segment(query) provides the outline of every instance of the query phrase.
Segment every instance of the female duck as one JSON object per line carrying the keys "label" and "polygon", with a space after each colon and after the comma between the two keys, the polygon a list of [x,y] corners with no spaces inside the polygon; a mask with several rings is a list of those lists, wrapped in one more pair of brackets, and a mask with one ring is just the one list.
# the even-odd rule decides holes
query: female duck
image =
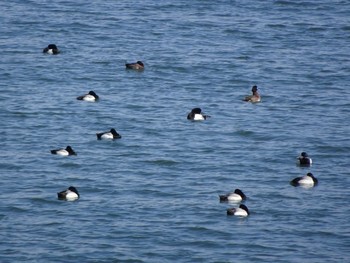
{"label": "female duck", "polygon": [[202,114],[202,112],[201,108],[193,108],[189,114],[187,115],[187,119],[189,120],[196,121],[200,121],[205,120],[211,116]]}
{"label": "female duck", "polygon": [[257,90],[258,90],[257,86],[255,84],[252,88],[252,95],[248,96],[247,96],[242,100],[249,102],[254,102],[252,103],[259,102],[261,101],[261,98]]}
{"label": "female duck", "polygon": [[227,209],[227,215],[231,215],[241,217],[245,217],[249,216],[250,213],[247,207],[243,204],[242,204],[237,208],[231,208]]}
{"label": "female duck", "polygon": [[306,176],[294,178],[290,183],[291,185],[295,187],[299,186],[303,187],[308,188],[315,186],[318,184],[318,180],[315,178],[313,174],[309,172]]}
{"label": "female duck", "polygon": [[122,136],[118,133],[117,132],[113,127],[111,130],[107,132],[97,133],[96,133],[98,141],[99,140],[106,139],[106,140],[110,139],[112,140],[116,139],[120,139],[121,137]]}
{"label": "female duck", "polygon": [[297,158],[297,164],[301,166],[308,166],[312,165],[312,160],[308,155],[306,152],[302,152],[300,156],[298,157]]}
{"label": "female duck", "polygon": [[235,189],[235,191],[224,195],[219,195],[220,201],[221,202],[240,202],[245,200],[246,199],[246,195],[239,189]]}
{"label": "female duck", "polygon": [[61,200],[72,201],[77,200],[80,196],[78,191],[74,186],[70,186],[69,188],[63,191],[57,193],[58,199]]}
{"label": "female duck", "polygon": [[77,155],[74,150],[73,150],[71,146],[68,146],[64,149],[59,149],[51,150],[51,154],[54,154],[62,156]]}
{"label": "female duck", "polygon": [[56,45],[54,44],[49,44],[48,46],[43,49],[43,53],[47,54],[51,54],[56,55],[60,53],[60,52]]}
{"label": "female duck", "polygon": [[99,100],[99,96],[93,91],[89,91],[89,93],[84,95],[80,96],[77,97],[77,100],[81,100],[85,101],[94,102],[98,100]]}
{"label": "female duck", "polygon": [[127,69],[140,70],[144,70],[144,65],[142,61],[138,61],[135,63],[127,63],[125,64],[126,68]]}

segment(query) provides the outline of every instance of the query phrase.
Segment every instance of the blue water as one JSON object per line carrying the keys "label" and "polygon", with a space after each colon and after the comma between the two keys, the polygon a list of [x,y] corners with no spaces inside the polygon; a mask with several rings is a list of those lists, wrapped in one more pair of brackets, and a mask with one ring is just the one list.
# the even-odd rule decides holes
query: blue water
{"label": "blue water", "polygon": [[[350,1],[290,1],[286,0],[252,1],[66,1],[17,1],[0,1],[0,63],[0,130],[2,141],[0,145],[0,219],[1,227],[0,262],[350,262],[350,174],[349,170],[350,134]],[[226,209],[236,205],[219,202],[218,195],[236,189],[241,188],[248,197],[245,203],[250,209],[250,216],[244,219],[226,216]],[[311,171],[319,180],[319,186],[309,189],[291,187],[288,181]],[[77,202],[58,201],[56,193],[72,185],[77,186],[81,196]],[[190,122],[185,118],[193,107],[200,107],[212,117],[204,122]],[[113,127],[122,135],[122,140],[98,141],[95,134]],[[262,103],[250,104],[242,101],[253,85],[257,85],[262,97]],[[315,163],[309,169],[295,166],[296,157],[303,151],[307,151]],[[70,158],[51,155],[50,150],[71,145],[78,155]],[[124,63],[143,60],[147,68],[142,72],[126,71]],[[75,99],[93,89],[101,98],[97,103],[82,102]],[[43,54],[41,49],[54,42],[62,52],[56,56]]]}

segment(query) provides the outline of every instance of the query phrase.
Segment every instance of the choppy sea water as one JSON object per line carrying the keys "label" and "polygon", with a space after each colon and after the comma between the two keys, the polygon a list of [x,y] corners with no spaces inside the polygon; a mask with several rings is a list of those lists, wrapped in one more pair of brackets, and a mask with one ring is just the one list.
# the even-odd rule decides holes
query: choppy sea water
{"label": "choppy sea water", "polygon": [[[0,146],[0,215],[1,229],[0,262],[345,262],[350,261],[349,155],[350,71],[350,3],[345,1],[140,1],[21,1],[1,2],[0,113],[2,142]],[[226,216],[226,209],[237,204],[220,203],[217,195],[241,188],[249,198],[244,202],[250,208],[251,215],[245,219]],[[312,189],[295,188],[288,184],[290,180],[312,171],[320,183]],[[77,186],[81,196],[77,202],[58,201],[56,193],[72,185]],[[190,122],[185,118],[193,107],[200,107],[212,117],[203,122]],[[95,134],[113,127],[122,135],[122,140],[98,141]],[[263,102],[256,104],[244,103],[241,98],[249,94],[252,85],[258,85]],[[307,151],[315,163],[309,168],[295,166],[296,157],[303,151]],[[71,145],[78,155],[70,157],[51,156],[50,150]],[[101,98],[97,103],[81,102],[75,98],[93,89]],[[143,60],[147,68],[142,72],[126,71],[124,63]],[[44,55],[41,49],[54,42],[62,52],[58,56]]]}

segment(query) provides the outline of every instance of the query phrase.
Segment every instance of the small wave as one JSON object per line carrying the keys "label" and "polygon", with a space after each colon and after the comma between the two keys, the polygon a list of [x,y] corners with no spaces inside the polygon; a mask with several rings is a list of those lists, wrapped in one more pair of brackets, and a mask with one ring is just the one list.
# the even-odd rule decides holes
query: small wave
{"label": "small wave", "polygon": [[174,161],[176,160],[164,159],[154,159],[156,160],[151,160],[145,161],[145,162],[158,165],[165,166],[170,166],[178,164],[180,162]]}

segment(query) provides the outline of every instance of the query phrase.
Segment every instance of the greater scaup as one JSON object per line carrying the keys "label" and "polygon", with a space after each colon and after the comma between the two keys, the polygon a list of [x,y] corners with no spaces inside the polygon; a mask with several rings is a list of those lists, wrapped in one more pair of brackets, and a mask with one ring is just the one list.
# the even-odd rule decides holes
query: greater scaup
{"label": "greater scaup", "polygon": [[252,103],[259,102],[261,101],[261,97],[258,92],[258,89],[256,85],[255,84],[252,88],[252,95],[247,96],[242,100],[249,102],[254,102]]}
{"label": "greater scaup", "polygon": [[84,95],[80,96],[77,97],[77,100],[82,100],[92,102],[99,100],[99,96],[93,91],[88,91],[90,92]]}
{"label": "greater scaup", "polygon": [[58,199],[60,200],[73,201],[79,198],[80,196],[78,191],[74,186],[70,186],[69,188],[63,191],[57,193]]}
{"label": "greater scaup", "polygon": [[59,149],[51,150],[51,154],[54,154],[62,156],[77,155],[74,150],[73,150],[71,146],[67,146],[64,150],[63,148]]}
{"label": "greater scaup", "polygon": [[224,195],[219,195],[220,201],[221,202],[240,202],[246,199],[246,195],[239,189],[235,189],[234,192],[229,193]]}
{"label": "greater scaup", "polygon": [[188,113],[187,118],[188,120],[197,121],[205,120],[211,116],[203,114],[202,115],[202,111],[201,108],[193,108],[189,114]]}
{"label": "greater scaup", "polygon": [[231,215],[241,217],[247,217],[250,213],[247,207],[243,204],[242,204],[237,208],[231,208],[227,209],[227,215]]}
{"label": "greater scaup", "polygon": [[49,44],[48,46],[43,49],[43,53],[56,55],[60,53],[60,52],[56,45],[54,44]]}
{"label": "greater scaup", "polygon": [[297,164],[301,166],[308,166],[312,165],[312,160],[308,155],[306,152],[302,152],[297,158]]}
{"label": "greater scaup", "polygon": [[294,178],[290,183],[291,185],[295,187],[300,186],[307,188],[309,188],[317,185],[318,183],[317,177],[316,179],[313,174],[309,172],[306,176]]}
{"label": "greater scaup", "polygon": [[142,61],[138,61],[135,63],[126,63],[125,65],[127,70],[128,69],[138,70],[142,70],[144,69],[144,65]]}
{"label": "greater scaup", "polygon": [[98,140],[107,139],[120,139],[121,137],[122,136],[118,133],[117,132],[113,127],[110,131],[100,133],[96,133],[97,137]]}

